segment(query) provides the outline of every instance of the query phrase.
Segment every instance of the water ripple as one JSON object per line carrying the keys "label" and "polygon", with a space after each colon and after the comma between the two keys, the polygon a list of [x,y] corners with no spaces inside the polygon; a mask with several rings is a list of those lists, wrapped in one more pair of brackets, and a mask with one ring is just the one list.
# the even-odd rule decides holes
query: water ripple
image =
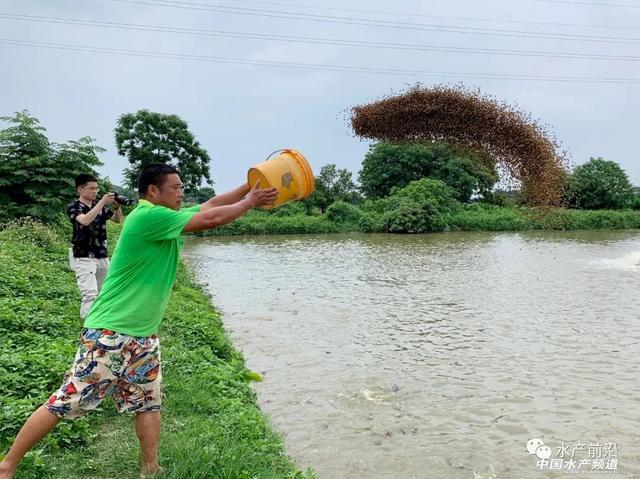
{"label": "water ripple", "polygon": [[619,444],[621,477],[640,473],[640,446],[637,440],[640,388],[636,365],[640,350],[637,293],[640,282],[640,237],[637,231],[607,232],[458,233],[409,236],[379,235],[343,235],[189,239],[184,255],[210,290],[236,345],[244,351],[250,368],[263,372],[265,381],[256,387],[262,407],[286,437],[287,447],[302,467],[313,466],[321,478],[497,477],[556,477],[537,470],[523,447],[528,439],[539,436],[551,445],[563,438],[594,442],[604,437]]}

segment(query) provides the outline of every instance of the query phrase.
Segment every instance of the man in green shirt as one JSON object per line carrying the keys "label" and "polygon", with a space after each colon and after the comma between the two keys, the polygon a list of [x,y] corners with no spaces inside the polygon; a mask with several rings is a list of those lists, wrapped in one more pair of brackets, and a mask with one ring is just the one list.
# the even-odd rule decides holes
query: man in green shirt
{"label": "man in green shirt", "polygon": [[11,479],[22,457],[63,418],[71,419],[80,417],[98,406],[105,397],[112,395],[120,412],[136,412],[135,426],[142,453],[142,476],[158,473],[158,448],[160,433],[161,374],[160,347],[157,331],[170,297],[178,266],[183,233],[206,230],[230,223],[255,207],[272,204],[278,195],[276,189],[259,189],[258,183],[251,190],[248,184],[213,198],[200,205],[182,209],[183,187],[177,171],[171,165],[150,164],[141,171],[138,184],[141,199],[138,206],[127,218],[114,252],[109,272],[99,295],[86,317],[74,363],[63,379],[61,387],[26,421],[0,466],[0,479]]}

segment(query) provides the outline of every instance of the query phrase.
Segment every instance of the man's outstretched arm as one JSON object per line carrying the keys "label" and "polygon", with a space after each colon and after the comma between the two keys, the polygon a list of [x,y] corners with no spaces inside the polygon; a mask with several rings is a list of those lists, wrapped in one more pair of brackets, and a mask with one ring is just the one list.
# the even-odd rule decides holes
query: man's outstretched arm
{"label": "man's outstretched arm", "polygon": [[253,208],[274,203],[277,198],[278,193],[275,188],[263,189],[259,189],[259,180],[254,187],[247,193],[245,198],[229,205],[217,206],[211,207],[206,210],[202,210],[193,216],[183,229],[184,233],[207,230],[230,223],[243,215]]}
{"label": "man's outstretched arm", "polygon": [[200,205],[201,209],[201,212],[205,211],[211,208],[222,206],[235,204],[241,200],[249,193],[250,189],[249,184],[245,182],[245,184],[235,189],[225,193],[213,197]]}

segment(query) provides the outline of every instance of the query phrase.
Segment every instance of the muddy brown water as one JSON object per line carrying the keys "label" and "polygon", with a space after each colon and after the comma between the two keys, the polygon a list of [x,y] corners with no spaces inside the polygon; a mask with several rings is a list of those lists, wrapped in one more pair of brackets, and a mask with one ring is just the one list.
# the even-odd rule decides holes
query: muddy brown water
{"label": "muddy brown water", "polygon": [[255,385],[261,407],[284,437],[287,449],[301,468],[312,467],[320,478],[567,478],[568,473],[536,465],[539,459],[526,451],[527,440],[538,437],[557,454],[563,444],[615,445],[618,461],[616,478],[640,477],[640,382],[638,372],[640,352],[640,231],[605,232],[454,233],[408,236],[373,234],[212,238],[188,238],[183,255],[212,295],[236,346],[246,355],[248,367],[261,373],[265,380]]}

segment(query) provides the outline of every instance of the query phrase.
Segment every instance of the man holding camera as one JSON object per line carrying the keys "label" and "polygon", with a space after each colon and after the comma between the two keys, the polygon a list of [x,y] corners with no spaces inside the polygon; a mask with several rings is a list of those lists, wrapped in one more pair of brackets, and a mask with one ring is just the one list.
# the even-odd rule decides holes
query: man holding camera
{"label": "man holding camera", "polygon": [[[106,221],[110,219],[117,223],[121,223],[123,218],[119,203],[115,199],[114,193],[106,193],[100,200],[96,201],[98,190],[98,181],[93,175],[81,174],[74,180],[79,197],[68,205],[67,212],[73,226],[72,246],[69,253],[70,268],[75,272],[77,281],[81,294],[80,316],[84,319],[93,303],[97,297],[108,271],[109,266]],[[114,211],[106,206],[111,204],[115,205]]]}

